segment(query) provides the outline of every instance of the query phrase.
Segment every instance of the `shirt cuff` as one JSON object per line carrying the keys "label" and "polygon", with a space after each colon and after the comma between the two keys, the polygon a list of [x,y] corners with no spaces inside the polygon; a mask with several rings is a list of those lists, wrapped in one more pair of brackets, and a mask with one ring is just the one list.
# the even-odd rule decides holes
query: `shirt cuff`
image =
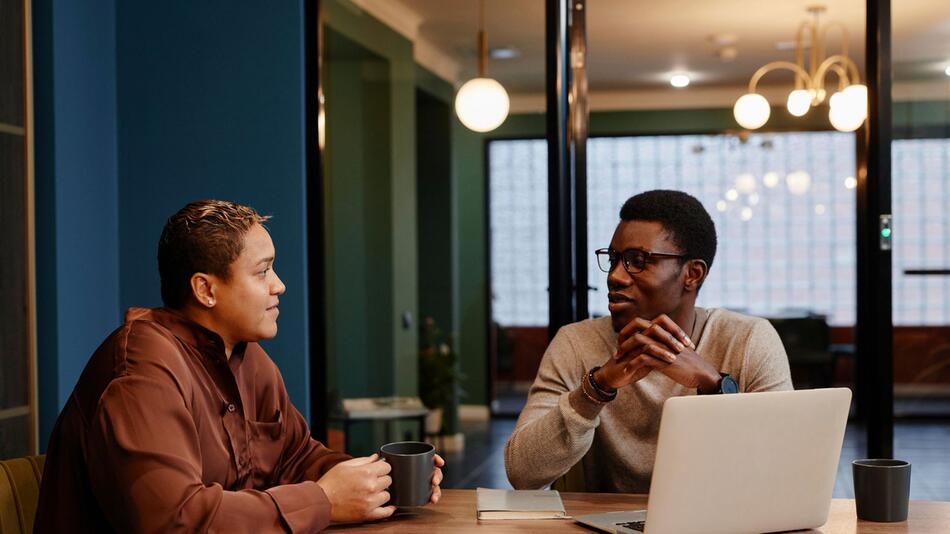
{"label": "shirt cuff", "polygon": [[596,426],[600,423],[597,419],[600,412],[606,403],[598,403],[592,400],[586,395],[582,389],[583,386],[579,386],[568,394],[568,407],[575,417],[566,417],[566,419],[584,419],[587,426],[591,425]]}
{"label": "shirt cuff", "polygon": [[331,513],[331,505],[324,491],[316,482],[307,481],[301,483],[278,486],[265,490],[274,501],[283,520],[292,533],[315,532],[323,530],[330,523]]}

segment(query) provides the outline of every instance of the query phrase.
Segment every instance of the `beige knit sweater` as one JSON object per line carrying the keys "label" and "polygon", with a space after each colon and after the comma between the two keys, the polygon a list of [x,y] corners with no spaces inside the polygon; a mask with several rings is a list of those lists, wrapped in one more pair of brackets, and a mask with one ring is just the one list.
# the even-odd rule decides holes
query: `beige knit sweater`
{"label": "beige knit sweater", "polygon": [[[546,350],[526,405],[505,448],[505,466],[510,483],[517,489],[541,488],[550,484],[582,460],[587,491],[645,493],[649,491],[663,403],[669,397],[695,394],[695,390],[685,388],[656,370],[639,381],[619,390],[615,400],[605,405],[593,404],[580,389],[581,381],[589,369],[606,361],[616,349],[617,334],[612,329],[610,316],[570,324],[561,328]],[[792,389],[787,357],[780,338],[768,321],[721,309],[697,309],[697,320],[690,337],[696,344],[698,353],[720,371],[732,374],[742,392]]]}

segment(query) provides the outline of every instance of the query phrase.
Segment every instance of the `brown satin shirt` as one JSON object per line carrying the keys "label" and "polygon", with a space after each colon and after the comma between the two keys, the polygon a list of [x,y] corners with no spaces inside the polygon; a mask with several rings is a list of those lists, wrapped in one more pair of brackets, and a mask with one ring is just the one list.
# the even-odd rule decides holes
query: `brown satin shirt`
{"label": "brown satin shirt", "polygon": [[126,323],[108,337],[92,356],[58,419],[50,439],[34,532],[164,532],[168,531],[267,532],[316,532],[330,523],[330,503],[315,481],[347,455],[329,450],[311,438],[306,422],[290,401],[278,368],[257,342],[237,345],[228,361],[221,338],[172,310],[131,308],[126,314]]}

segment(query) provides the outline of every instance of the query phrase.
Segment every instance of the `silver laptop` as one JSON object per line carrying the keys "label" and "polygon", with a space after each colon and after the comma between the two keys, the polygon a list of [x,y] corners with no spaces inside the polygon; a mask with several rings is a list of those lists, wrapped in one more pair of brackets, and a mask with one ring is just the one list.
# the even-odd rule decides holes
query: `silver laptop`
{"label": "silver laptop", "polygon": [[661,534],[770,532],[814,528],[827,521],[851,399],[851,391],[846,388],[669,398],[664,406],[647,510],[593,514],[575,517],[576,522],[607,532]]}

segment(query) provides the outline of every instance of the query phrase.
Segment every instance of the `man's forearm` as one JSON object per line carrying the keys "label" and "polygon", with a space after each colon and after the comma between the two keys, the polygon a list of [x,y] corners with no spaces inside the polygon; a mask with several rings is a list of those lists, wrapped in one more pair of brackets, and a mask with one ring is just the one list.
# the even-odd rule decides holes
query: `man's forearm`
{"label": "man's forearm", "polygon": [[[598,421],[597,416],[602,406],[589,405],[589,400],[583,399],[583,393],[579,388],[571,392],[562,394],[556,405],[550,407],[544,414],[517,427],[505,445],[505,465],[509,480],[516,489],[538,489],[551,483],[578,462],[590,448]],[[523,413],[522,417],[542,408],[533,408],[529,406]]]}

